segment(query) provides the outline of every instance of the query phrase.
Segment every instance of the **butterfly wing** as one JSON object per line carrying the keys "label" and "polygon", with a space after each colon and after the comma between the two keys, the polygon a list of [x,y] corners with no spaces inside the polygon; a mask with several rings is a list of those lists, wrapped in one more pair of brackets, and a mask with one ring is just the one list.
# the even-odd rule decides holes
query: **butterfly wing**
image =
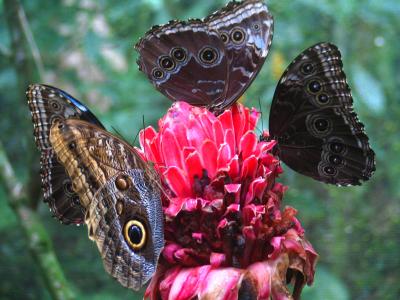
{"label": "butterfly wing", "polygon": [[134,46],[139,53],[138,65],[140,70],[144,72],[157,89],[173,101],[179,101],[183,100],[193,105],[206,106],[216,101],[221,101],[225,85],[225,79],[227,75],[227,63],[224,51],[224,47],[217,32],[209,30],[208,26],[198,19],[187,22],[172,21],[166,25],[154,27]]}
{"label": "butterfly wing", "polygon": [[363,181],[368,180],[375,169],[375,155],[369,144],[368,138],[364,131],[364,126],[359,120],[353,108],[353,99],[342,68],[341,54],[335,45],[327,43],[319,43],[302,52],[289,66],[278,83],[274,96],[271,108],[269,124],[271,136],[278,141],[279,155],[282,161],[294,170],[317,180],[338,185],[359,185]]}
{"label": "butterfly wing", "polygon": [[214,110],[221,110],[229,106],[233,103],[244,93],[261,69],[269,51],[273,36],[273,17],[269,12],[267,7],[263,1],[255,0],[248,0],[243,2],[231,1],[227,6],[211,15],[204,20],[211,28],[219,32],[221,38],[225,45],[225,52],[228,59],[228,76],[225,88],[223,101],[213,104]]}
{"label": "butterfly wing", "polygon": [[232,1],[224,8],[216,12],[203,20],[191,20],[184,22],[173,21],[163,26],[155,26],[134,46],[139,53],[139,69],[145,73],[158,90],[174,101],[184,100],[193,105],[207,106],[214,111],[220,111],[232,104],[242,95],[260,70],[267,55],[272,40],[273,20],[264,3],[258,0],[247,0],[242,2]]}
{"label": "butterfly wing", "polygon": [[58,162],[51,144],[49,140],[49,135],[51,126],[53,122],[72,118],[85,120],[101,128],[104,128],[98,119],[91,113],[87,107],[65,92],[57,88],[51,86],[38,84],[34,84],[29,86],[26,93],[34,127],[34,134],[37,147],[41,153],[41,174],[42,186],[44,194],[44,201],[47,202],[51,210],[55,217],[65,224],[79,224],[84,222],[84,211],[77,194],[73,192],[70,178],[67,175],[63,166]]}
{"label": "butterfly wing", "polygon": [[74,190],[79,196],[83,205],[86,209],[85,221],[88,226],[89,237],[95,241],[102,257],[105,269],[124,286],[136,290],[140,289],[148,280],[155,271],[158,259],[164,243],[163,230],[163,218],[158,177],[154,171],[143,161],[134,148],[122,140],[103,130],[84,121],[70,119],[52,126],[50,137],[50,141],[58,158],[72,180]]}

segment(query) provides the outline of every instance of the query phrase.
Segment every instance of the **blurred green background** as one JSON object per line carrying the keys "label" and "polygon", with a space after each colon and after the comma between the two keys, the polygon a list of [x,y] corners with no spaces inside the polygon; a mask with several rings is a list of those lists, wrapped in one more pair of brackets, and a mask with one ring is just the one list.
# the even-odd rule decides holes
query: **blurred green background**
{"label": "blurred green background", "polygon": [[[224,0],[120,0],[116,1],[72,0],[55,1],[51,0],[31,1],[0,0],[0,129],[1,147],[0,162],[9,184],[8,189],[4,175],[0,182],[0,299],[52,299],[48,280],[37,262],[54,263],[54,252],[61,266],[54,278],[63,272],[66,280],[59,285],[68,284],[77,299],[134,299],[141,296],[123,288],[106,274],[94,243],[88,240],[86,227],[64,226],[50,216],[47,206],[40,200],[39,159],[33,144],[32,127],[24,93],[28,82],[39,82],[51,84],[64,89],[88,105],[109,129],[112,125],[129,139],[133,139],[142,126],[142,115],[146,124],[154,124],[166,111],[171,103],[156,90],[138,70],[135,62],[137,57],[133,45],[151,25],[163,23],[174,18],[202,17],[224,5]],[[281,181],[290,187],[283,203],[296,207],[308,238],[320,255],[314,286],[304,290],[303,299],[400,299],[400,105],[398,93],[400,89],[400,2],[396,0],[375,1],[371,0],[272,0],[267,3],[275,19],[275,33],[271,51],[260,74],[246,93],[245,100],[247,105],[257,107],[260,98],[265,128],[271,101],[277,81],[289,62],[304,49],[320,41],[329,41],[338,45],[342,52],[345,71],[353,91],[356,110],[364,123],[377,157],[377,170],[373,178],[361,187],[338,188],[322,184],[292,172],[287,167]],[[37,243],[31,229],[39,229],[44,239]],[[11,162],[16,178],[10,175],[5,159]],[[25,186],[25,195],[14,187],[19,181]]]}

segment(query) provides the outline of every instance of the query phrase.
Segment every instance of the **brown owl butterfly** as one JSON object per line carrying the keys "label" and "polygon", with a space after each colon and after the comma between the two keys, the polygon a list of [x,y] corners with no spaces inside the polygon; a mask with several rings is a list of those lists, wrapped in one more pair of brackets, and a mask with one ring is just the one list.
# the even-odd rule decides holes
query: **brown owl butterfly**
{"label": "brown owl butterfly", "polygon": [[369,140],[364,131],[364,126],[359,120],[353,109],[353,99],[342,68],[341,54],[335,45],[328,43],[319,43],[305,50],[290,64],[282,76],[277,86],[271,106],[269,122],[270,139],[278,140],[277,153],[282,161],[294,170],[322,182],[339,185],[360,185],[362,181],[368,180],[375,170],[375,155],[369,144]]}
{"label": "brown owl butterfly", "polygon": [[259,72],[269,51],[273,34],[273,19],[264,3],[258,0],[246,0],[242,2],[232,1],[225,7],[202,20],[172,21],[162,26],[155,26],[134,46],[140,55],[138,61],[139,69],[144,72],[157,89],[173,101],[184,100],[193,105],[206,106],[212,111],[219,112],[233,103],[243,94]]}
{"label": "brown owl butterfly", "polygon": [[42,155],[41,162],[41,174],[45,201],[47,201],[56,217],[65,223],[79,223],[83,221],[88,225],[89,237],[96,242],[104,263],[105,269],[124,286],[137,290],[145,284],[155,271],[158,259],[164,243],[163,230],[163,218],[158,177],[150,165],[143,160],[132,146],[119,138],[104,130],[102,125],[84,105],[63,91],[46,85],[31,85],[27,92],[28,101],[32,114],[36,143]]}

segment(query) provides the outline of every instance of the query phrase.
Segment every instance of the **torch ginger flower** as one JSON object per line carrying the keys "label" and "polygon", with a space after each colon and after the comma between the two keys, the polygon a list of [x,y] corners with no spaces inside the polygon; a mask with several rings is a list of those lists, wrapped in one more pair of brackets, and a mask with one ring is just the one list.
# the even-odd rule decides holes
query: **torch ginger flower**
{"label": "torch ginger flower", "polygon": [[[278,158],[271,153],[276,141],[259,141],[254,131],[260,113],[237,103],[217,117],[205,108],[194,107],[184,102],[175,102],[168,112],[159,122],[159,131],[149,127],[140,133],[141,152],[145,159],[153,162],[162,179],[165,194],[163,201],[165,219],[165,245],[157,270],[146,291],[145,298],[153,299],[299,299],[303,285],[312,283],[318,255],[304,236],[304,231],[296,217],[296,209],[288,207],[281,210],[281,201],[286,188],[274,180],[282,171]],[[286,282],[294,283],[293,293],[289,292]]]}

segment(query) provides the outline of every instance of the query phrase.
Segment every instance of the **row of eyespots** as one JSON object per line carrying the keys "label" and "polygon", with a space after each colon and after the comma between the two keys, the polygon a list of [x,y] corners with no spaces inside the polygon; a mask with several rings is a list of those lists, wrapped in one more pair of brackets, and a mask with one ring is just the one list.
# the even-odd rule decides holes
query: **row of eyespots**
{"label": "row of eyespots", "polygon": [[329,177],[337,175],[339,167],[344,165],[344,160],[342,156],[345,154],[346,150],[345,145],[338,141],[337,141],[329,143],[328,149],[331,153],[328,155],[327,160],[326,162],[322,162],[321,169],[324,175]]}
{"label": "row of eyespots", "polygon": [[[161,57],[160,57],[158,61],[161,68],[156,68],[152,71],[152,75],[154,79],[159,80],[164,78],[166,72],[174,70],[176,66],[176,62],[183,62],[187,57],[186,51],[182,48],[178,47],[172,49],[170,57],[166,55]],[[243,29],[236,27],[231,31],[230,36],[225,32],[222,32],[220,35],[222,41],[226,44],[231,40],[235,44],[239,45],[243,43],[246,38],[246,34]],[[199,51],[198,56],[201,62],[207,65],[211,65],[218,60],[219,56],[218,51],[214,48],[210,46],[206,46]],[[253,30],[257,32],[261,30],[260,24],[256,23],[253,26]]]}
{"label": "row of eyespots", "polygon": [[174,48],[170,51],[170,56],[166,55],[162,56],[158,59],[158,63],[161,68],[155,68],[152,73],[153,77],[156,79],[161,79],[165,76],[165,71],[169,71],[173,70],[176,66],[177,63],[185,61],[187,57],[186,51],[182,48],[178,47]]}
{"label": "row of eyespots", "polygon": [[81,206],[80,200],[76,193],[74,191],[72,187],[71,181],[68,179],[63,181],[63,190],[66,196],[66,197],[71,199],[70,203],[70,207],[77,207]]}
{"label": "row of eyespots", "polygon": [[[327,158],[326,161],[322,161],[320,166],[322,173],[326,176],[336,176],[338,171],[337,167],[341,166],[344,162],[343,158],[338,154],[343,154],[345,151],[345,147],[342,143],[338,142],[333,142],[329,144],[329,149],[331,153]],[[322,92],[322,85],[319,80],[313,79],[307,83],[307,92],[314,96],[314,103],[320,106],[325,105],[329,103],[329,99],[328,95]],[[314,135],[322,136],[326,136],[329,132],[332,125],[330,120],[325,118],[317,117],[312,122],[312,131],[316,133]],[[309,62],[304,62],[300,68],[300,72],[304,75],[308,76],[313,74],[316,70],[315,66]]]}
{"label": "row of eyespots", "polygon": [[158,65],[162,68],[156,68],[152,71],[152,75],[156,80],[161,79],[165,76],[165,72],[168,71],[172,71],[176,66],[176,64],[185,61],[187,57],[187,53],[186,53],[185,49],[184,49],[180,47],[175,47],[177,48],[173,48],[170,52],[170,56],[166,55],[162,56],[158,59]]}
{"label": "row of eyespots", "polygon": [[[161,68],[155,68],[152,73],[153,77],[157,80],[164,78],[166,72],[174,70],[177,64],[183,62],[187,59],[187,54],[185,49],[179,47],[171,49],[171,55],[169,56],[166,55],[162,56],[158,59],[158,63]],[[206,65],[210,66],[216,62],[219,58],[219,54],[217,50],[213,47],[209,46],[205,46],[199,51],[198,56],[199,60]]]}
{"label": "row of eyespots", "polygon": [[[322,90],[322,85],[320,81],[315,79],[310,81],[307,84],[307,90],[310,94],[315,95],[315,99],[313,99],[319,107],[325,105],[329,103],[329,98],[327,94],[323,92],[321,92]],[[300,68],[301,74],[302,72],[305,76],[310,75],[314,73],[315,69],[314,65],[311,63],[307,62],[302,64]]]}
{"label": "row of eyespots", "polygon": [[221,32],[220,35],[221,39],[225,45],[226,44],[229,43],[230,40],[235,44],[239,45],[240,43],[241,45],[246,38],[246,35],[244,31],[240,28],[236,27],[231,32],[229,36],[228,33],[224,32]]}
{"label": "row of eyespots", "polygon": [[[242,42],[246,40],[246,35],[245,31],[241,28],[240,27],[236,27],[231,30],[230,34],[226,33],[228,32],[221,31],[220,36],[221,36],[221,40],[226,44],[231,40],[233,43],[238,45],[244,43]],[[252,24],[251,28],[254,34],[258,34],[261,30],[261,24],[258,22],[256,22]]]}

